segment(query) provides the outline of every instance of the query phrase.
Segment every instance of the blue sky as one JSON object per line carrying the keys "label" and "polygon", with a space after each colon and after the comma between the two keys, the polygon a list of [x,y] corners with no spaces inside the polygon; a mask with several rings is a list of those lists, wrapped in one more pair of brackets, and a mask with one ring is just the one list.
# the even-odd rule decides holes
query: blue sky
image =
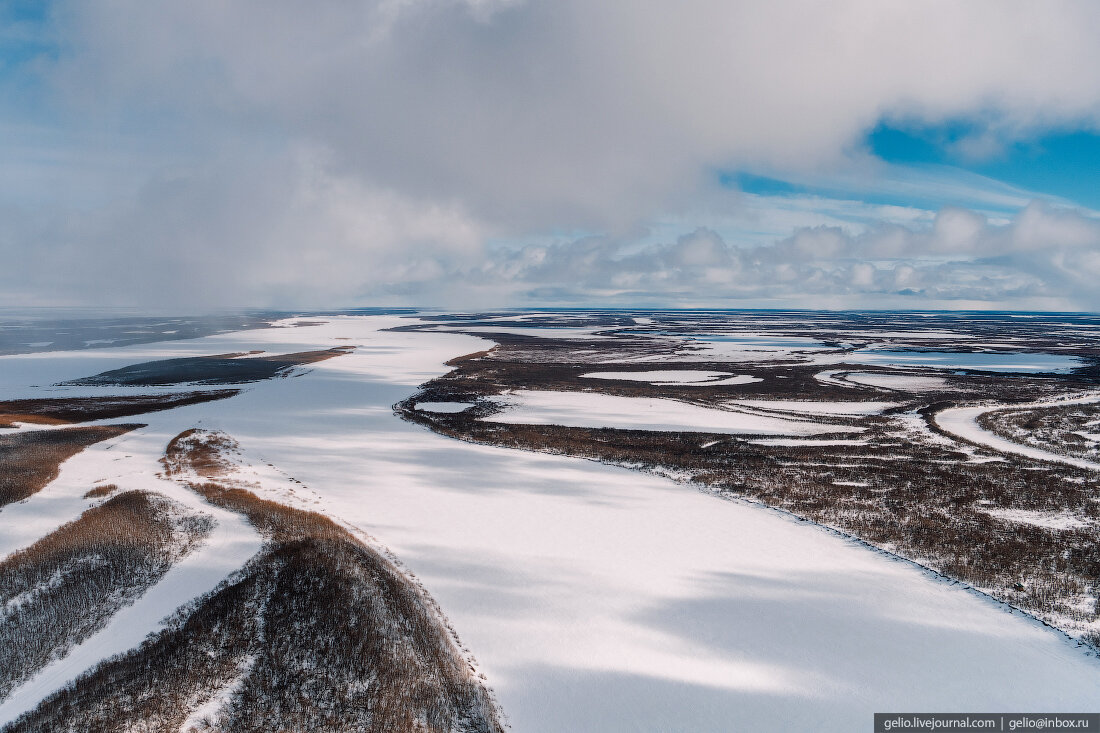
{"label": "blue sky", "polygon": [[1100,5],[1082,0],[1058,0],[1041,6],[1016,0],[738,3],[710,0],[641,4],[631,0],[373,0],[308,8],[290,0],[219,2],[0,1],[0,258],[0,305],[120,305],[167,310],[245,306],[293,307],[396,304],[457,306],[606,305],[1100,309],[1100,76]]}
{"label": "blue sky", "polygon": [[1023,139],[1003,144],[975,159],[958,150],[958,142],[983,131],[977,123],[908,127],[885,124],[879,125],[867,135],[867,147],[876,156],[890,163],[901,165],[943,165],[952,166],[1030,191],[1100,211],[1100,135],[1091,130],[1039,130]]}

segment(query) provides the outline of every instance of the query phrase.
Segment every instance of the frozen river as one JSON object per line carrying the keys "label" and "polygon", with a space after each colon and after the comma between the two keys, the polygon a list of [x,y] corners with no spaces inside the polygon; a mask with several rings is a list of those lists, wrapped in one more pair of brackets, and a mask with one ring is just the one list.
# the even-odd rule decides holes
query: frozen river
{"label": "frozen river", "polygon": [[[271,483],[273,493],[294,486],[294,500],[356,526],[393,552],[435,598],[485,673],[515,731],[668,731],[870,730],[874,711],[1044,711],[1093,709],[1100,698],[1100,665],[1061,635],[1030,618],[916,567],[770,509],[717,498],[659,477],[581,460],[469,444],[445,438],[395,417],[390,406],[412,394],[418,384],[447,371],[446,359],[487,348],[485,340],[459,334],[382,332],[401,320],[393,317],[346,317],[308,328],[258,329],[190,341],[73,355],[65,360],[46,354],[0,360],[0,389],[24,391],[20,375],[84,377],[111,361],[123,364],[159,357],[263,349],[278,353],[355,344],[356,352],[318,364],[305,376],[259,383],[233,399],[144,416],[148,432],[167,437],[195,425],[236,436],[249,459],[302,483]],[[96,460],[96,446],[72,461]]]}

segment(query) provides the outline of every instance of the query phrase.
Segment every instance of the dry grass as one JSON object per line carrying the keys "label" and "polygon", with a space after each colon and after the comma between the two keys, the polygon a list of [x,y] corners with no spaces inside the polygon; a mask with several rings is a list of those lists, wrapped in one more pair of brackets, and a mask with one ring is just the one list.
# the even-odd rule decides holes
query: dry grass
{"label": "dry grass", "polygon": [[60,464],[90,445],[126,433],[142,425],[112,425],[107,426],[20,432],[6,435],[0,435],[0,506],[23,500],[39,491],[58,476]]}
{"label": "dry grass", "polygon": [[92,499],[93,498],[103,498],[119,490],[118,485],[112,483],[94,487],[84,494],[84,498]]}
{"label": "dry grass", "polygon": [[138,491],[121,493],[0,563],[0,698],[19,682],[102,627],[114,612],[139,596],[168,571],[169,567],[205,537],[213,526],[209,519],[181,514],[178,507],[162,497]]}

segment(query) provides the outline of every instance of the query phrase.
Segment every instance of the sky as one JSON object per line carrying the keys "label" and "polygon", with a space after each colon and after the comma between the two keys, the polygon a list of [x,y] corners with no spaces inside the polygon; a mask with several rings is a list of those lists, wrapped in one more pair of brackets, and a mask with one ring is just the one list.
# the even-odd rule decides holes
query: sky
{"label": "sky", "polygon": [[246,307],[295,309],[411,305],[467,309],[542,306],[1100,310],[1100,5],[1090,0],[906,0],[677,0],[319,0],[313,4],[281,0],[0,0],[0,306],[124,307],[175,313]]}

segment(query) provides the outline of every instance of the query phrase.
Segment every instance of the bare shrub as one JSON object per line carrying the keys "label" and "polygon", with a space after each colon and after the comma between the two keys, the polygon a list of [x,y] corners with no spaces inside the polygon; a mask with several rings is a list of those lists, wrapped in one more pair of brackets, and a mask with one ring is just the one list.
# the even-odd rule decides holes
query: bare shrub
{"label": "bare shrub", "polygon": [[254,356],[247,354],[224,354],[196,357],[185,357],[140,363],[65,383],[69,385],[112,385],[145,386],[182,384],[225,384],[253,382],[272,378],[288,376],[294,369],[348,353],[355,349],[349,345],[329,349],[278,355]]}
{"label": "bare shrub", "polygon": [[373,731],[382,732],[443,731],[493,733],[503,730],[489,694],[466,661],[430,601],[393,564],[326,517],[265,500],[225,479],[232,464],[225,456],[237,446],[227,435],[188,430],[171,441],[165,455],[166,470],[175,477],[224,478],[188,484],[214,504],[242,513],[269,539],[265,549],[232,579],[192,605],[165,630],[133,652],[104,663],[11,725],[10,731],[179,730],[192,710],[226,689],[227,703],[204,723],[202,730],[235,731]]}
{"label": "bare shrub", "polygon": [[108,496],[119,489],[118,485],[112,483],[94,487],[84,494],[84,498],[100,498]]}
{"label": "bare shrub", "polygon": [[116,610],[130,603],[164,575],[171,566],[209,533],[212,525],[208,517],[180,514],[179,507],[161,496],[136,491],[119,494],[0,563],[0,698],[19,682],[102,627]]}

